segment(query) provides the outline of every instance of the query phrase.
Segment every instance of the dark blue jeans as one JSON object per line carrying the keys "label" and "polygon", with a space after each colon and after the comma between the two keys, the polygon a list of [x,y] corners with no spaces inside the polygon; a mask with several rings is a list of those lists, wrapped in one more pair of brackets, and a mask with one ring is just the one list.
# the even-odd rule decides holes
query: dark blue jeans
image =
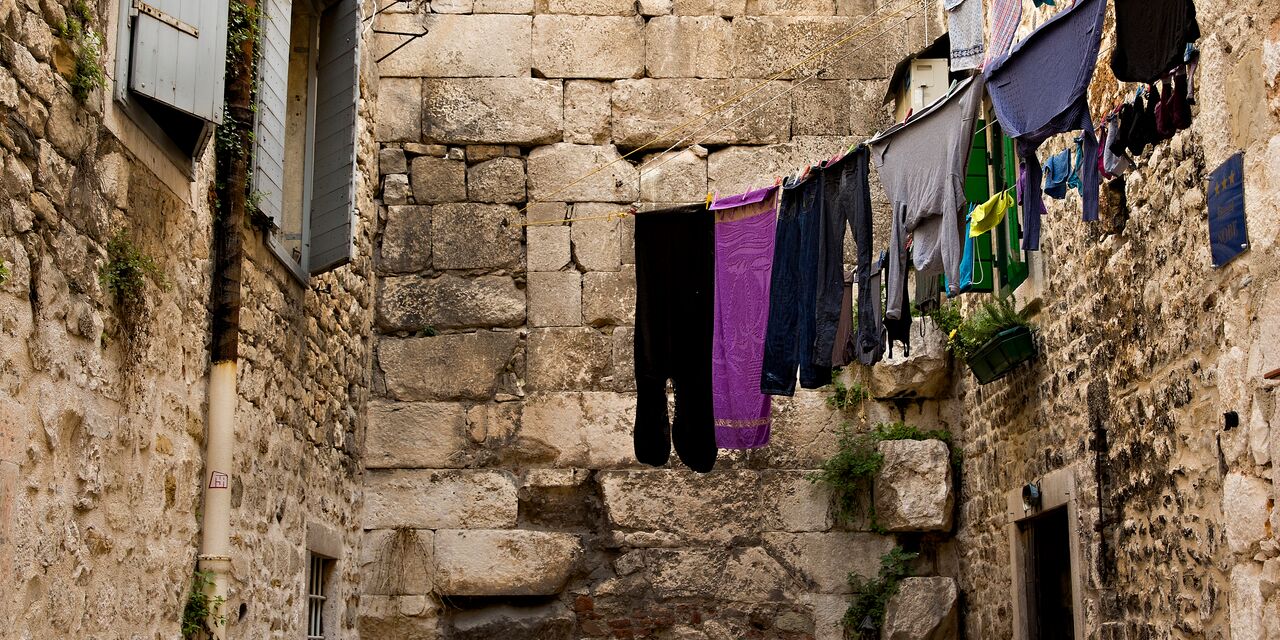
{"label": "dark blue jeans", "polygon": [[797,367],[801,386],[808,389],[818,388],[831,383],[831,369],[814,365],[813,356],[816,328],[816,302],[818,275],[819,243],[821,234],[823,189],[821,169],[815,168],[807,178],[797,183],[789,181],[784,184],[781,198],[770,290],[770,306],[761,379],[761,393],[788,396],[794,395]]}
{"label": "dark blue jeans", "polygon": [[[852,229],[857,248],[860,291],[866,290],[864,279],[868,277],[871,258],[871,203],[869,185],[869,152],[864,145],[823,168],[817,178],[822,186],[821,217],[818,245],[816,332],[813,348],[813,366],[831,368],[834,354],[837,350],[836,337],[842,312],[848,315],[849,311],[841,308],[844,297],[844,240],[846,224]],[[859,315],[860,329],[864,319]],[[842,353],[846,345],[838,345]]]}

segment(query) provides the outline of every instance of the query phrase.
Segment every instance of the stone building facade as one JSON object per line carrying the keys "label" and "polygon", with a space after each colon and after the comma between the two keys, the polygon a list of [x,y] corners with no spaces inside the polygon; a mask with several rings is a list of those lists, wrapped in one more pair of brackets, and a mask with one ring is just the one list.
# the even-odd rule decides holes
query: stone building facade
{"label": "stone building facade", "polygon": [[[1039,486],[1045,511],[1063,505],[1076,638],[1280,638],[1273,425],[1280,420],[1271,372],[1280,366],[1280,271],[1277,267],[1280,3],[1199,1],[1202,58],[1194,125],[1140,158],[1138,171],[1105,193],[1101,222],[1080,223],[1078,197],[1050,203],[1043,245],[1015,299],[1035,312],[1041,357],[1009,378],[981,388],[943,349],[944,336],[923,320],[911,356],[841,374],[879,397],[847,412],[828,407],[829,388],[776,400],[773,445],[753,453],[723,453],[712,475],[637,466],[631,453],[634,256],[630,219],[606,214],[737,193],[844,150],[888,123],[880,100],[895,62],[936,38],[945,24],[937,3],[860,0],[442,0],[362,5],[355,251],[351,264],[301,284],[253,228],[244,228],[243,289],[227,638],[305,637],[309,556],[330,556],[326,639],[604,638],[837,640],[849,595],[848,572],[874,576],[880,556],[897,545],[921,552],[912,587],[944,594],[962,638],[1027,638],[1026,532],[1038,513],[1021,506],[1023,486]],[[5,637],[175,638],[199,548],[215,232],[213,148],[181,167],[113,101],[116,74],[84,101],[74,98],[62,26],[74,2],[0,0],[0,260],[9,274],[0,283],[0,576]],[[934,442],[888,450],[876,504],[887,521],[896,513],[888,489],[955,501],[949,523],[891,523],[889,534],[835,518],[829,493],[807,476],[835,451],[842,422],[859,429],[897,420],[949,431],[962,460],[954,475]],[[1205,177],[1235,151],[1244,151],[1250,250],[1223,269],[1209,267]],[[119,233],[156,262],[169,287],[150,281],[142,304],[123,309],[100,282],[109,242]],[[104,38],[103,67],[113,70],[120,0],[88,6]],[[1115,83],[1103,61],[1090,93],[1097,114],[1132,89]],[[764,88],[706,123],[688,120],[766,80]],[[1026,7],[1022,36],[1058,9]],[[809,51],[835,39],[848,41],[810,59]]]}

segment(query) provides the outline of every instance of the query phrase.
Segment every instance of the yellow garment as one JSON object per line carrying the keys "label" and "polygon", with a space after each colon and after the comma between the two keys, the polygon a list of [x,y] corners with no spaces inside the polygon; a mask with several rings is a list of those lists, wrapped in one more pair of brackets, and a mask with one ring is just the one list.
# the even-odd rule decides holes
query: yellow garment
{"label": "yellow garment", "polygon": [[1006,214],[1007,210],[1016,203],[1013,197],[1007,190],[996,195],[986,202],[976,207],[972,212],[971,228],[970,237],[978,237],[988,232],[1001,222]]}

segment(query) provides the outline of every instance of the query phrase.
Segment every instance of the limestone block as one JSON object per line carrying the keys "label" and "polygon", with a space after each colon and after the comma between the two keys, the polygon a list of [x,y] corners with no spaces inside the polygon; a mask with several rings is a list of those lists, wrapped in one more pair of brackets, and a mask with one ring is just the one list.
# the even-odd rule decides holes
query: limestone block
{"label": "limestone block", "polygon": [[620,392],[635,392],[634,351],[634,327],[617,327],[612,334],[613,342],[614,382],[616,390]]}
{"label": "limestone block", "polygon": [[467,279],[447,274],[434,279],[416,276],[383,278],[378,301],[377,316],[379,326],[386,331],[418,331],[429,327],[437,329],[458,329],[504,327],[516,327],[525,323],[525,292],[517,287],[514,280],[507,276],[485,276]]}
{"label": "limestone block", "polygon": [[898,591],[889,601],[886,607],[884,622],[881,631],[881,640],[950,640],[959,637],[958,626],[958,590],[954,579],[947,577],[908,577],[900,582]]}
{"label": "limestone block", "polygon": [[523,419],[518,441],[518,451],[529,464],[548,464],[596,469],[624,466],[634,463],[631,432],[634,425],[635,397],[603,392],[557,392],[531,394],[525,403]]}
{"label": "limestone block", "polygon": [[876,11],[877,0],[836,0],[836,14],[839,16],[865,16]]}
{"label": "limestone block", "polygon": [[1238,473],[1229,473],[1224,480],[1223,489],[1222,508],[1228,545],[1233,553],[1250,553],[1256,543],[1268,537],[1267,525],[1270,515],[1268,501],[1271,496],[1271,485],[1267,481]]}
{"label": "limestone block", "polygon": [[644,20],[636,16],[621,17],[599,16],[539,15],[533,19],[533,68],[545,78],[586,78],[605,79],[641,77],[644,73]]}
{"label": "limestone block", "polygon": [[590,479],[590,470],[586,469],[531,469],[526,473],[521,489],[534,488],[564,488],[581,486]]}
{"label": "limestone block", "polygon": [[385,175],[395,173],[408,173],[408,164],[403,149],[397,148],[384,148],[379,150],[379,175]]}
{"label": "limestone block", "polygon": [[462,611],[451,618],[452,630],[448,637],[454,640],[491,640],[495,638],[506,640],[574,640],[575,619],[573,613],[563,605],[555,603],[533,607],[517,607],[509,605],[492,606],[477,610]]}
{"label": "limestone block", "polygon": [[610,374],[612,346],[608,337],[596,330],[588,327],[567,327],[563,328],[537,329],[530,332],[528,340],[526,382],[531,391],[592,390],[601,388],[604,378]]}
{"label": "limestone block", "polygon": [[432,250],[431,239],[431,208],[424,206],[400,206],[387,206],[387,219],[383,229],[380,250],[379,270],[384,273],[406,273],[424,270],[431,265]]}
{"label": "limestone block", "polygon": [[835,0],[748,0],[748,13],[755,15],[788,16],[814,16],[835,15],[836,4]]}
{"label": "limestone block", "polygon": [[423,136],[427,141],[448,144],[501,144],[524,145],[543,144],[559,140],[563,136],[562,119],[563,92],[560,82],[526,78],[450,78],[423,80],[423,113],[431,115],[423,121]]}
{"label": "limestone block", "polygon": [[603,492],[605,508],[611,524],[624,531],[663,532],[688,541],[725,543],[743,530],[792,532],[821,531],[830,528],[829,509],[829,493],[815,492],[801,471],[779,471],[725,470],[708,477],[685,471],[663,470],[601,471],[598,479]]}
{"label": "limestone block", "polygon": [[510,528],[515,526],[518,502],[515,478],[508,473],[495,471],[388,470],[369,472],[365,478],[365,510],[363,522],[364,529],[397,528],[439,529],[460,528]]}
{"label": "limestone block", "polygon": [[635,266],[627,266],[616,272],[590,272],[583,275],[582,288],[582,318],[585,323],[594,326],[627,325],[634,324],[635,310]]}
{"label": "limestone block", "polygon": [[405,339],[383,338],[379,344],[379,360],[390,396],[400,400],[443,400],[462,399],[487,400],[493,396],[503,373],[507,371],[520,345],[520,338],[516,333],[480,331],[476,333]]}
{"label": "limestone block", "polygon": [[571,229],[566,226],[529,226],[526,231],[527,250],[527,271],[558,271],[568,265],[571,259],[570,243]]}
{"label": "limestone block", "polygon": [[610,16],[611,15],[633,15],[637,12],[634,0],[539,0],[546,7],[539,11],[544,13],[565,14]]}
{"label": "limestone block", "polygon": [[436,269],[504,269],[515,268],[522,262],[521,229],[512,225],[519,221],[518,210],[513,206],[464,203],[437,205],[432,212],[433,261]]}
{"label": "limestone block", "polygon": [[634,217],[628,217],[621,220],[619,226],[620,260],[622,264],[635,264],[634,228],[635,222]]}
{"label": "limestone block", "polygon": [[683,16],[661,16],[649,20],[645,28],[646,50],[645,66],[648,76],[654,78],[732,78],[735,53],[732,21],[716,16],[687,17]]}
{"label": "limestone block", "polygon": [[383,183],[383,191],[382,198],[384,203],[388,205],[405,205],[409,203],[409,197],[411,194],[409,176],[404,174],[393,174],[385,176]]}
{"label": "limestone block", "polygon": [[849,532],[817,532],[813,533],[763,533],[764,545],[771,555],[809,583],[820,593],[837,594],[849,594],[848,575],[854,573],[867,577],[874,577],[878,573],[880,557],[892,550],[896,544],[893,537],[871,533]]}
{"label": "limestone block", "polygon": [[537,327],[570,326],[575,327],[582,323],[581,298],[581,275],[576,271],[565,271],[561,272],[528,272],[528,316],[530,326]]}
{"label": "limestone block", "polygon": [[637,4],[640,14],[646,16],[656,16],[667,15],[672,12],[672,0],[638,0]]}
{"label": "limestone block", "polygon": [[438,630],[439,607],[432,597],[423,595],[405,596],[391,596],[363,594],[359,597],[358,624],[361,640],[437,640],[441,637]]}
{"label": "limestone block", "polygon": [[411,182],[416,203],[429,204],[453,202],[463,202],[467,200],[466,167],[464,162],[425,156],[420,156],[411,161]]}
{"label": "limestone block", "polygon": [[473,8],[473,0],[431,0],[431,10],[436,13],[441,14],[464,14],[471,13]]}
{"label": "limestone block", "polygon": [[490,13],[507,14],[531,14],[534,10],[534,0],[475,0],[473,8],[473,13],[480,14]]}
{"label": "limestone block", "polygon": [[1260,587],[1262,568],[1256,563],[1247,561],[1238,564],[1231,570],[1230,587],[1230,639],[1235,640],[1261,640],[1272,637],[1264,633],[1263,624],[1264,599]]}
{"label": "limestone block", "polygon": [[421,135],[422,106],[421,93],[422,82],[417,79],[385,78],[378,83],[375,123],[375,136],[379,142],[409,141],[417,142]]}
{"label": "limestone block", "polygon": [[844,595],[822,594],[806,594],[802,600],[813,612],[814,622],[814,640],[845,640],[843,617],[849,606],[849,597]]}
{"label": "limestone block", "polygon": [[506,443],[518,431],[521,420],[521,403],[501,402],[476,405],[468,409],[466,417],[469,437],[475,444],[485,444]]}
{"label": "limestone block", "polygon": [[467,192],[469,200],[475,202],[508,203],[517,203],[525,200],[525,191],[526,181],[523,159],[510,157],[500,157],[473,166],[467,169]]}
{"label": "limestone block", "polygon": [[760,547],[734,547],[730,548],[690,549],[654,549],[646,551],[652,589],[657,596],[664,599],[689,598],[706,598],[731,602],[745,602],[756,603],[792,600],[802,587],[789,572]]}
{"label": "limestone block", "polygon": [[922,330],[914,328],[910,356],[905,355],[902,349],[895,349],[892,357],[887,355],[878,365],[872,368],[869,389],[874,398],[914,397],[933,398],[944,397],[951,381],[950,368],[950,359],[945,347],[946,338],[929,317],[916,319],[922,326],[923,337],[919,337]]}
{"label": "limestone block", "polygon": [[[790,137],[790,105],[787,99],[769,100],[788,89],[785,82],[773,82],[736,102],[726,117],[712,118],[707,126],[693,125],[677,132],[670,132],[674,124],[695,118],[752,87],[754,83],[741,80],[713,79],[672,79],[625,80],[614,83],[612,101],[612,130],[615,143],[627,147],[637,147],[647,143],[664,147],[680,142],[692,132],[694,141],[703,144],[764,144],[784,142]],[[749,118],[737,118],[732,116],[752,112]]]}
{"label": "limestone block", "polygon": [[467,433],[467,420],[463,405],[454,403],[404,402],[372,401],[369,405],[368,423],[365,444],[365,466],[370,469],[393,468],[457,468],[471,443]]}
{"label": "limestone block", "polygon": [[639,169],[641,200],[647,202],[697,202],[703,200],[707,193],[707,151],[699,146],[681,151],[652,154],[645,158]]}
{"label": "limestone block", "polygon": [[792,133],[798,135],[833,135],[844,136],[851,135],[852,106],[850,81],[840,80],[821,80],[810,82],[794,87],[792,97]]}
{"label": "limestone block", "polygon": [[953,522],[954,499],[949,450],[946,444],[937,440],[918,441],[912,440],[878,442],[877,448],[884,458],[882,466],[875,478],[873,490],[877,521],[888,530],[896,532],[919,531],[950,531]]}
{"label": "limestone block", "polygon": [[[879,54],[869,56],[849,55],[849,51],[861,40],[847,42],[803,64],[799,64],[811,55],[815,43],[833,42],[848,34],[849,22],[847,18],[831,16],[829,11],[826,17],[746,17],[734,21],[735,46],[737,51],[751,51],[752,56],[739,56],[735,61],[734,76],[740,78],[771,78],[780,73],[783,80],[808,77],[821,70],[825,79],[863,79],[885,77],[885,57]],[[886,59],[896,61],[898,55]]]}
{"label": "limestone block", "polygon": [[799,167],[811,164],[815,159],[828,158],[847,149],[861,140],[853,137],[798,136],[789,143],[755,147],[732,147],[712,153],[708,159],[708,175],[709,189],[724,194],[738,193],[772,183],[772,177],[787,175]]}
{"label": "limestone block", "polygon": [[[620,219],[589,219],[571,223],[573,255],[581,269],[592,271],[618,271],[621,266],[620,243],[619,237]],[[621,205],[604,203],[574,205],[573,214],[574,218],[591,218],[610,214],[619,210]]]}
{"label": "limestone block", "polygon": [[592,80],[571,80],[565,82],[564,125],[566,142],[581,144],[603,144],[608,142],[610,137],[610,99],[612,88],[610,83]]}
{"label": "limestone block", "polygon": [[466,161],[470,164],[477,164],[498,158],[505,157],[519,157],[519,147],[514,147],[515,153],[508,153],[508,147],[504,145],[488,144],[485,145],[468,145],[464,153]]}
{"label": "limestone block", "polygon": [[[634,202],[638,197],[638,176],[633,165],[619,159],[620,155],[614,145],[595,146],[560,143],[535,149],[529,154],[527,166],[529,186],[529,199],[537,201],[619,202]],[[607,167],[590,177],[570,186],[580,178],[603,167]]]}
{"label": "limestone block", "polygon": [[460,531],[447,530],[435,532],[435,549],[437,593],[447,596],[511,596],[552,595],[561,591],[582,556],[581,540],[576,536],[562,533],[516,530],[504,531],[480,530]]}
{"label": "limestone block", "polygon": [[884,86],[884,80],[870,79],[872,80],[850,80],[850,93],[851,101],[849,133],[860,138],[869,137],[876,132],[885,130],[891,123],[891,119],[887,112],[882,105]]}
{"label": "limestone block", "polygon": [[[378,71],[384,77],[451,78],[480,77],[526,77],[532,64],[530,43],[532,20],[526,15],[449,15],[383,14],[379,16],[380,29],[416,33],[426,28],[427,34],[412,41],[378,64]],[[406,41],[406,37],[392,34],[375,35],[375,45],[379,58]],[[441,5],[433,2],[433,9]]]}
{"label": "limestone block", "polygon": [[840,424],[848,418],[828,407],[826,400],[830,395],[827,391],[797,389],[793,397],[773,397],[772,402],[772,442],[766,453],[772,466],[784,468],[814,468],[837,453]]}
{"label": "limestone block", "polygon": [[564,202],[532,202],[528,204],[525,212],[526,220],[530,222],[541,222],[564,221],[568,216],[568,205]]}
{"label": "limestone block", "polygon": [[364,532],[360,550],[361,594],[393,596],[402,595],[428,595],[432,592],[434,577],[434,544],[432,531],[417,529],[377,529]]}
{"label": "limestone block", "polygon": [[745,15],[748,0],[672,0],[673,12],[677,15],[689,15],[700,16],[709,15],[728,16]]}

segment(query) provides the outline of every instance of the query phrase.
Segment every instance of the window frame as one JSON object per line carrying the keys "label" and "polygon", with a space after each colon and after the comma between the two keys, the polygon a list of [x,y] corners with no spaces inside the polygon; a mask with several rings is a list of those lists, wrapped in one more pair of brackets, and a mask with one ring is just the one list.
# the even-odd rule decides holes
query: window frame
{"label": "window frame", "polygon": [[1068,531],[1068,544],[1075,640],[1083,640],[1087,637],[1084,612],[1084,591],[1085,587],[1081,537],[1080,516],[1076,498],[1076,479],[1072,468],[1063,468],[1045,475],[1036,482],[1041,494],[1041,506],[1029,511],[1023,504],[1021,486],[1006,492],[1006,531],[1009,543],[1013,613],[1013,640],[1028,640],[1032,637],[1030,613],[1035,607],[1028,601],[1032,593],[1027,583],[1029,554],[1024,544],[1023,525],[1038,516],[1059,508],[1067,509]]}

